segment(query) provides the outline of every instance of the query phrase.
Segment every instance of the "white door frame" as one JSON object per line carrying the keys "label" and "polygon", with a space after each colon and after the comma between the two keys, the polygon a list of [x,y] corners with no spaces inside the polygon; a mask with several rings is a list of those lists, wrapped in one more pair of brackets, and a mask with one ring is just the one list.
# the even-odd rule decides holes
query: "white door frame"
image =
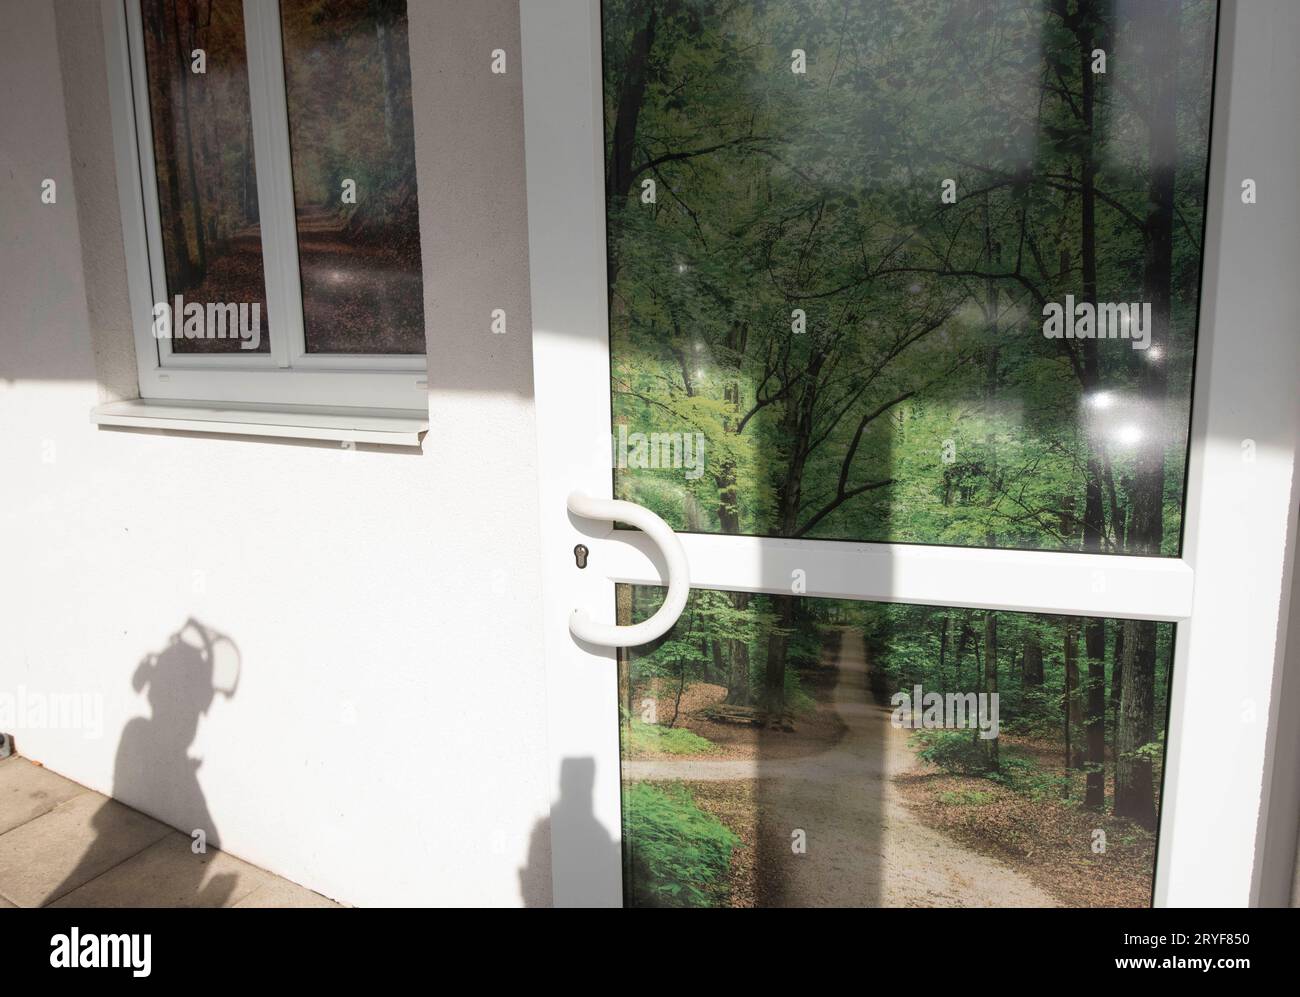
{"label": "white door frame", "polygon": [[[1178,624],[1156,881],[1157,905],[1232,906],[1251,902],[1268,743],[1278,725],[1268,721],[1283,654],[1290,582],[1286,552],[1295,542],[1297,492],[1293,475],[1300,436],[1295,383],[1300,364],[1300,224],[1294,178],[1300,174],[1300,123],[1269,102],[1273,94],[1300,93],[1300,64],[1291,46],[1300,33],[1300,16],[1287,0],[1259,0],[1246,8],[1226,0],[1221,15],[1207,229],[1183,558],[1160,558],[703,535],[681,535],[695,587],[788,593],[792,569],[809,567],[807,595],[1034,612],[1174,621]],[[551,825],[555,904],[616,906],[623,900],[617,849],[592,850],[591,819],[617,843],[620,833],[617,677],[613,650],[578,645],[568,630],[570,614],[584,608],[597,621],[613,622],[615,582],[663,584],[663,562],[646,538],[568,515],[565,498],[576,489],[605,500],[612,496],[599,3],[595,0],[522,0],[521,9],[536,415],[538,421],[543,594],[550,767],[557,795]],[[1248,176],[1259,183],[1259,204],[1242,205],[1239,182]],[[579,570],[572,549],[580,542],[590,548],[589,567]],[[1232,668],[1232,695],[1224,697],[1223,668]]]}

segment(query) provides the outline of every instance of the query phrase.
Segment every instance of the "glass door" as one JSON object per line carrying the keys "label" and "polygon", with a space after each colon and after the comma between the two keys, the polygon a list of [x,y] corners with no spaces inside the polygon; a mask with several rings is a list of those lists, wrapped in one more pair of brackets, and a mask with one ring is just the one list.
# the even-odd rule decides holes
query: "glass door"
{"label": "glass door", "polygon": [[1219,10],[1214,2],[1025,5],[777,2],[755,6],[613,0],[523,7],[524,59],[537,403],[540,432],[550,735],[557,782],[552,831],[556,902],[645,906],[1132,906],[1244,896],[1240,869],[1199,881],[1175,873],[1198,863],[1196,819],[1245,842],[1254,830],[1242,816],[1213,818],[1194,787],[1171,804],[1187,735],[1207,719],[1187,716],[1188,670],[1214,666],[1192,652],[1196,606],[1193,521],[1208,463],[1195,445],[1192,390],[1210,242],[1212,115]]}

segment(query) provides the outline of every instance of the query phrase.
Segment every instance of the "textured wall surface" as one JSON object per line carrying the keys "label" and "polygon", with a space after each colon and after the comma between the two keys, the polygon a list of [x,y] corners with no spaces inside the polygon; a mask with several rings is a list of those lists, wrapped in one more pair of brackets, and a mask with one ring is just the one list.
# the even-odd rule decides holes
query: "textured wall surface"
{"label": "textured wall surface", "polygon": [[[517,3],[411,3],[410,28],[429,348],[431,430],[419,454],[145,431],[96,431],[87,417],[101,397],[134,393],[134,378],[100,29],[94,4],[4,1],[0,50],[3,244],[0,255],[0,542],[5,570],[0,578],[0,683],[28,697],[88,696],[102,707],[102,729],[19,728],[19,750],[49,767],[186,830],[209,819],[223,848],[335,898],[358,905],[546,903],[550,894],[549,847],[542,826],[549,808],[536,537],[537,511]],[[190,617],[224,637],[213,677],[169,643]],[[492,336],[487,321],[492,308],[507,309],[509,333]],[[508,51],[511,72],[490,75],[489,52]],[[38,200],[44,176],[60,183],[56,206]],[[232,680],[237,647],[240,677],[233,696],[211,692]]]}
{"label": "textured wall surface", "polygon": [[137,370],[134,357],[121,234],[121,221],[115,174],[111,164],[112,127],[99,6],[78,0],[55,0],[56,29],[65,94],[71,98],[65,102],[72,177],[77,193],[76,212],[81,244],[81,260],[97,381],[102,401],[138,397]]}

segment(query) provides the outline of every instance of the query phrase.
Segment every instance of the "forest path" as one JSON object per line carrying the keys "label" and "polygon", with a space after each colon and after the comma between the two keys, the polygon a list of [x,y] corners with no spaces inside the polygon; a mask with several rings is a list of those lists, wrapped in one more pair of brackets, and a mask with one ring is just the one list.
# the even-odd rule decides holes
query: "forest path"
{"label": "forest path", "polygon": [[[1004,862],[980,854],[922,823],[904,804],[892,778],[919,766],[908,744],[908,731],[891,726],[889,709],[875,705],[867,689],[868,666],[861,633],[846,628],[837,664],[838,672],[830,703],[846,727],[842,740],[821,754],[789,759],[653,759],[624,761],[623,777],[630,780],[755,781],[756,834],[759,904],[791,906],[1056,906],[1054,899]],[[794,854],[790,845],[796,828],[806,832],[806,854]]]}
{"label": "forest path", "polygon": [[384,255],[383,248],[346,237],[347,224],[343,218],[331,209],[317,207],[300,211],[296,217],[297,241],[300,253],[336,253],[352,259],[358,257],[380,257]]}
{"label": "forest path", "polygon": [[418,255],[404,259],[390,247],[347,236],[347,223],[331,209],[315,207],[298,214],[296,227],[304,316],[309,348],[331,352],[420,353],[424,352],[423,287]]}

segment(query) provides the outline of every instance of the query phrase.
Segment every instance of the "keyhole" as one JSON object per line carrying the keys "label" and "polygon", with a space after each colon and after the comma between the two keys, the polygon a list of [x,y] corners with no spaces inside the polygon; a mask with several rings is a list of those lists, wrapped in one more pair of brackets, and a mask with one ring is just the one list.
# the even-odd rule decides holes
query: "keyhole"
{"label": "keyhole", "polygon": [[574,549],[574,554],[577,568],[582,569],[586,567],[589,550],[584,544],[577,544]]}

